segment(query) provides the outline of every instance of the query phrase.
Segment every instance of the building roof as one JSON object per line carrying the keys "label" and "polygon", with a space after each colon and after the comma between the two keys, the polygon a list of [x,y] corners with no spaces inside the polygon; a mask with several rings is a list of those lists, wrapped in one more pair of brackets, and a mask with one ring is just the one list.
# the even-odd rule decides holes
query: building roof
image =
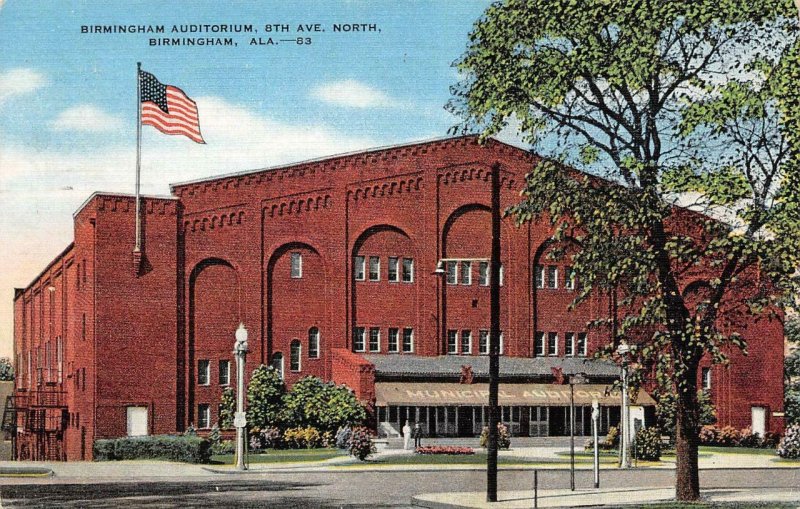
{"label": "building roof", "polygon": [[[489,356],[464,356],[450,355],[430,357],[426,356],[404,355],[364,354],[363,357],[375,365],[376,377],[413,377],[417,376],[434,377],[451,377],[460,375],[462,366],[470,365],[476,377],[489,377]],[[578,373],[583,373],[592,378],[618,378],[620,373],[619,366],[612,362],[587,358],[561,357],[509,357],[503,356],[500,360],[500,368],[501,378],[524,378],[553,377],[553,368],[560,368],[566,376]]]}

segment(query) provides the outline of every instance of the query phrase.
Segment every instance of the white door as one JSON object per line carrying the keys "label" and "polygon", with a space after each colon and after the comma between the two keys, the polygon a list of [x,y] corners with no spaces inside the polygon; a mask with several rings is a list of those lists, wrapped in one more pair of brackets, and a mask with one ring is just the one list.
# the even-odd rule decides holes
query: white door
{"label": "white door", "polygon": [[763,437],[765,433],[766,429],[766,407],[761,407],[755,406],[751,408],[751,412],[752,420],[751,429],[753,433]]}
{"label": "white door", "polygon": [[148,435],[148,412],[147,407],[127,407],[127,436],[144,436]]}

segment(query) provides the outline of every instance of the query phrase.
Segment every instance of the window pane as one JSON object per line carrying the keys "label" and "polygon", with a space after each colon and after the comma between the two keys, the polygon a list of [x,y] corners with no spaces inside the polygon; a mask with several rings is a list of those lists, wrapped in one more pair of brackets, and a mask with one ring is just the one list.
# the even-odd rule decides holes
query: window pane
{"label": "window pane", "polygon": [[379,281],[380,277],[380,258],[377,256],[369,256],[369,281]]}
{"label": "window pane", "polygon": [[210,428],[210,406],[207,404],[199,404],[198,409],[197,424],[199,429],[206,429]]}
{"label": "window pane", "polygon": [[452,285],[457,284],[457,262],[453,261],[448,261],[446,264],[446,275],[447,283]]}
{"label": "window pane", "polygon": [[570,290],[575,289],[576,285],[575,274],[572,267],[565,267],[564,271],[565,273],[565,288],[570,289]]}
{"label": "window pane", "polygon": [[290,351],[290,367],[291,371],[301,371],[301,345],[299,340],[295,340],[291,342]]}
{"label": "window pane", "polygon": [[470,330],[462,330],[461,335],[461,354],[467,354],[471,353],[471,346],[472,336]]}
{"label": "window pane", "polygon": [[479,263],[479,286],[488,286],[489,282],[489,263],[484,261]]}
{"label": "window pane", "polygon": [[414,281],[414,267],[413,258],[403,258],[403,272],[402,279],[403,277],[403,282],[410,283]]}
{"label": "window pane", "polygon": [[578,333],[578,340],[577,351],[578,355],[585,356],[587,355],[587,333]]}
{"label": "window pane", "polygon": [[389,257],[388,268],[388,280],[391,282],[398,282],[399,280],[398,267],[399,269],[399,261],[397,257]]}
{"label": "window pane", "polygon": [[536,332],[535,355],[538,356],[545,356],[545,332]]}
{"label": "window pane", "polygon": [[575,334],[572,332],[567,332],[565,335],[565,355],[570,356],[574,355],[574,344]]}
{"label": "window pane", "polygon": [[295,252],[291,254],[291,278],[302,278],[302,254]]}
{"label": "window pane", "polygon": [[489,353],[489,344],[488,346],[489,330],[480,330],[479,335],[479,353],[484,355]]}
{"label": "window pane", "polygon": [[537,265],[535,269],[535,282],[536,288],[542,289],[545,285],[545,267],[541,265]]}
{"label": "window pane", "polygon": [[457,353],[457,338],[458,332],[455,330],[448,330],[447,347],[447,354],[453,354]]}
{"label": "window pane", "polygon": [[230,361],[226,360],[219,360],[219,385],[229,385],[230,381]]}
{"label": "window pane", "polygon": [[388,352],[399,352],[399,329],[395,328],[390,328],[388,338]]}
{"label": "window pane", "polygon": [[557,266],[547,266],[547,282],[548,288],[553,289],[558,288],[558,271]]}
{"label": "window pane", "polygon": [[403,352],[408,353],[413,352],[413,328],[405,328],[403,332]]}
{"label": "window pane", "polygon": [[210,360],[199,360],[198,363],[197,381],[198,385],[209,385],[210,381]]}
{"label": "window pane", "polygon": [[467,261],[462,261],[460,269],[461,269],[461,276],[460,283],[463,285],[471,285],[471,262]]}
{"label": "window pane", "polygon": [[283,356],[281,352],[275,352],[272,357],[271,365],[278,373],[281,379],[285,378],[284,377],[284,373]]}
{"label": "window pane", "polygon": [[354,263],[354,276],[356,280],[361,281],[365,280],[365,256],[356,256]]}
{"label": "window pane", "polygon": [[314,327],[309,330],[309,339],[308,354],[309,358],[319,358],[319,336],[320,336],[318,328]]}
{"label": "window pane", "polygon": [[353,345],[354,351],[359,352],[365,352],[365,329],[362,327],[357,327],[354,331]]}
{"label": "window pane", "polygon": [[550,332],[548,335],[548,355],[553,356],[558,354],[557,348],[558,342],[558,335],[554,332]]}
{"label": "window pane", "polygon": [[370,352],[380,352],[380,328],[371,328],[370,333],[369,348]]}

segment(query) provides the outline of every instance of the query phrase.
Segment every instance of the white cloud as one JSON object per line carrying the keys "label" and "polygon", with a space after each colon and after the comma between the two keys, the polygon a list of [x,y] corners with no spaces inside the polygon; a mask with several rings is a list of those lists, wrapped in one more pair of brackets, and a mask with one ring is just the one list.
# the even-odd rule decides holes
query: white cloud
{"label": "white cloud", "polygon": [[27,94],[32,92],[42,87],[46,84],[45,76],[41,73],[32,69],[26,68],[15,68],[0,74],[0,106],[15,96]]}
{"label": "white cloud", "polygon": [[385,108],[396,107],[400,105],[399,101],[395,100],[385,93],[368,85],[355,80],[350,79],[323,84],[316,87],[311,91],[311,96],[316,99],[331,104],[356,108]]}
{"label": "white cloud", "polygon": [[70,108],[61,112],[50,124],[52,129],[60,131],[101,132],[115,131],[122,128],[123,124],[121,119],[112,115],[97,107],[89,104],[82,104]]}

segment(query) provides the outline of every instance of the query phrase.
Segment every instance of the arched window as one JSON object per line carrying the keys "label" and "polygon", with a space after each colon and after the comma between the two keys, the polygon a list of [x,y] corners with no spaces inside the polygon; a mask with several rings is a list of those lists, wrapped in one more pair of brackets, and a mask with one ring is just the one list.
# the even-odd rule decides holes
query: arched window
{"label": "arched window", "polygon": [[320,354],[320,333],[318,327],[312,327],[309,331],[308,356],[310,358],[319,358]]}
{"label": "arched window", "polygon": [[284,377],[284,365],[283,356],[281,352],[275,352],[272,357],[271,365],[278,373],[281,379],[285,378]]}
{"label": "arched window", "polygon": [[301,345],[300,341],[296,339],[292,341],[290,349],[290,370],[294,372],[299,372],[301,369]]}

